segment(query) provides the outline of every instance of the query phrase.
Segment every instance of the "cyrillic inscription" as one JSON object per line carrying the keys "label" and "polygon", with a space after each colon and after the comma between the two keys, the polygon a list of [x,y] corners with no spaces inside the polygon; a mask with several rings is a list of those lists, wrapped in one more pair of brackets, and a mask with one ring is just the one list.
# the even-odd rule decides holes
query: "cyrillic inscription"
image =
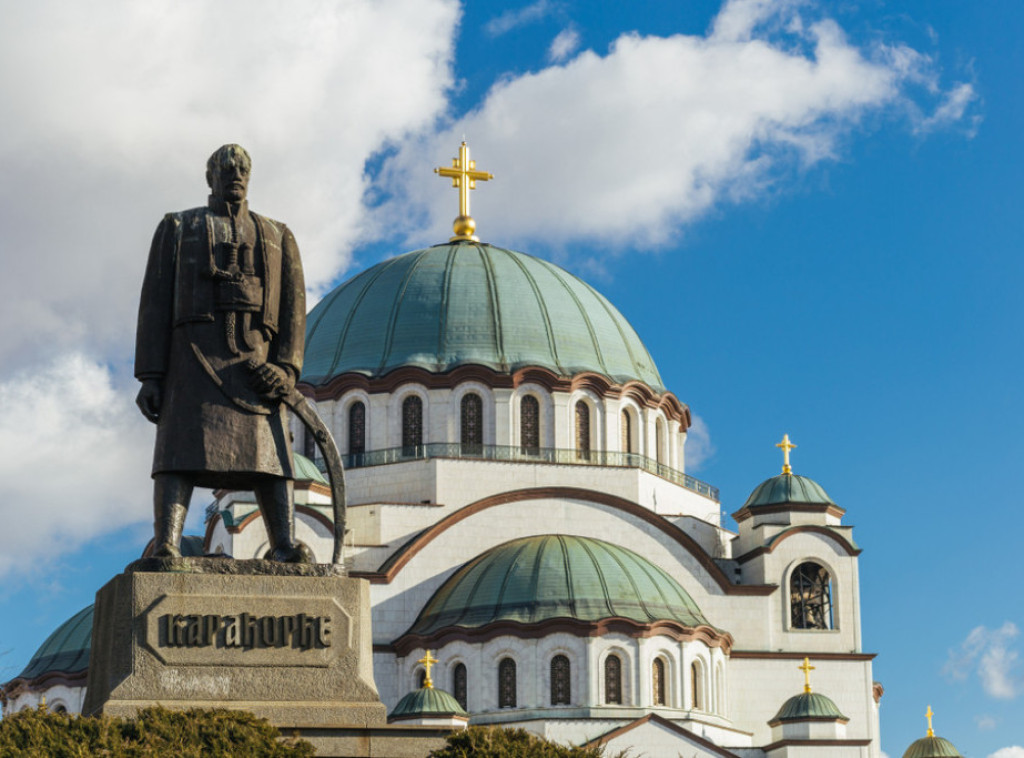
{"label": "cyrillic inscription", "polygon": [[258,616],[243,612],[235,615],[199,614],[163,614],[160,618],[159,647],[180,647],[253,648],[288,647],[299,650],[307,650],[330,647],[332,643],[331,617],[308,615],[304,613],[279,616]]}

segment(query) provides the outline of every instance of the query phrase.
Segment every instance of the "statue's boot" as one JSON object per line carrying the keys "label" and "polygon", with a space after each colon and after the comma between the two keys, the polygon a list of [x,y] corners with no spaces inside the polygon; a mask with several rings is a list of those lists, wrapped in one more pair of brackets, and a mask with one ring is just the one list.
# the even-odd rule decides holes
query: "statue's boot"
{"label": "statue's boot", "polygon": [[168,474],[162,474],[154,477],[154,557],[181,557],[180,544],[189,502],[192,494],[192,483],[184,477]]}
{"label": "statue's boot", "polygon": [[287,563],[311,563],[315,562],[312,554],[308,547],[294,539],[294,517],[293,484],[291,480],[277,480],[270,484],[256,488],[257,499],[264,519],[271,547],[266,557],[270,560]]}

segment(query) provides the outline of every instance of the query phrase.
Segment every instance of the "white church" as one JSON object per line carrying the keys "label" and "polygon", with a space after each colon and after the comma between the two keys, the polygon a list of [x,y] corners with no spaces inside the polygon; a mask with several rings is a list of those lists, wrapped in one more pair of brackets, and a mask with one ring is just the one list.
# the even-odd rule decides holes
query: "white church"
{"label": "white church", "polygon": [[[788,436],[780,444],[782,473],[752,472],[747,501],[721,504],[718,489],[685,473],[689,407],[664,386],[653,358],[624,316],[593,287],[548,261],[476,240],[466,189],[453,240],[386,260],[352,277],[323,298],[309,314],[302,388],[333,432],[346,466],[349,517],[344,558],[351,574],[370,582],[375,681],[395,723],[516,725],[561,743],[606,745],[610,754],[629,747],[635,756],[879,758],[879,685],[872,677],[873,654],[862,649],[857,545],[840,506],[812,479],[792,472]],[[47,640],[20,676],[3,686],[6,713],[36,705],[44,695],[49,708],[77,712],[83,702],[92,607],[71,618]],[[205,535],[184,538],[185,554],[262,558],[268,542],[252,492],[220,492],[207,511]],[[333,529],[330,490],[317,465],[317,448],[295,421],[297,535],[323,563],[331,560]],[[472,168],[465,150],[448,175]],[[723,508],[729,508],[739,532],[722,527]],[[933,755],[926,745],[914,757]]]}

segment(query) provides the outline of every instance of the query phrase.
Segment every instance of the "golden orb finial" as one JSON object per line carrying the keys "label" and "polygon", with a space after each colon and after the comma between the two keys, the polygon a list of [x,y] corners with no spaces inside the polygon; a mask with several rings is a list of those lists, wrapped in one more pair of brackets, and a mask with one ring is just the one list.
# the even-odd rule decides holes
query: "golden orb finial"
{"label": "golden orb finial", "polygon": [[452,159],[452,167],[441,167],[433,169],[438,175],[452,179],[452,187],[459,189],[459,215],[453,223],[453,230],[455,234],[449,241],[465,240],[480,241],[475,234],[476,223],[470,214],[470,205],[469,192],[476,188],[476,181],[487,181],[494,178],[492,174],[476,169],[475,161],[470,159],[470,152],[467,143],[463,141],[459,149],[459,157]]}
{"label": "golden orb finial", "polygon": [[798,446],[790,442],[788,434],[784,434],[783,440],[775,446],[783,450],[784,458],[784,464],[782,470],[782,474],[792,474],[792,468],[790,464],[790,451]]}

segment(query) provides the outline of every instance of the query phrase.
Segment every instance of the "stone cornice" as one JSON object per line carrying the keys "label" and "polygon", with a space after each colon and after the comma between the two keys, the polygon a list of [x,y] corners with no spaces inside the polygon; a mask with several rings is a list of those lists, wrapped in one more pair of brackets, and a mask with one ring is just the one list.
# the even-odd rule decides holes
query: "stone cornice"
{"label": "stone cornice", "polygon": [[830,538],[850,556],[858,556],[863,551],[853,545],[843,535],[828,527],[817,525],[800,525],[789,528],[772,538],[769,544],[753,549],[734,559],[737,563],[742,564],[760,556],[774,552],[778,545],[790,537],[800,533],[813,533],[822,535]]}
{"label": "stone cornice", "polygon": [[840,518],[845,514],[845,510],[835,504],[787,503],[767,506],[744,507],[732,514],[733,519],[738,523],[758,515],[782,513],[806,513],[825,514]]}

